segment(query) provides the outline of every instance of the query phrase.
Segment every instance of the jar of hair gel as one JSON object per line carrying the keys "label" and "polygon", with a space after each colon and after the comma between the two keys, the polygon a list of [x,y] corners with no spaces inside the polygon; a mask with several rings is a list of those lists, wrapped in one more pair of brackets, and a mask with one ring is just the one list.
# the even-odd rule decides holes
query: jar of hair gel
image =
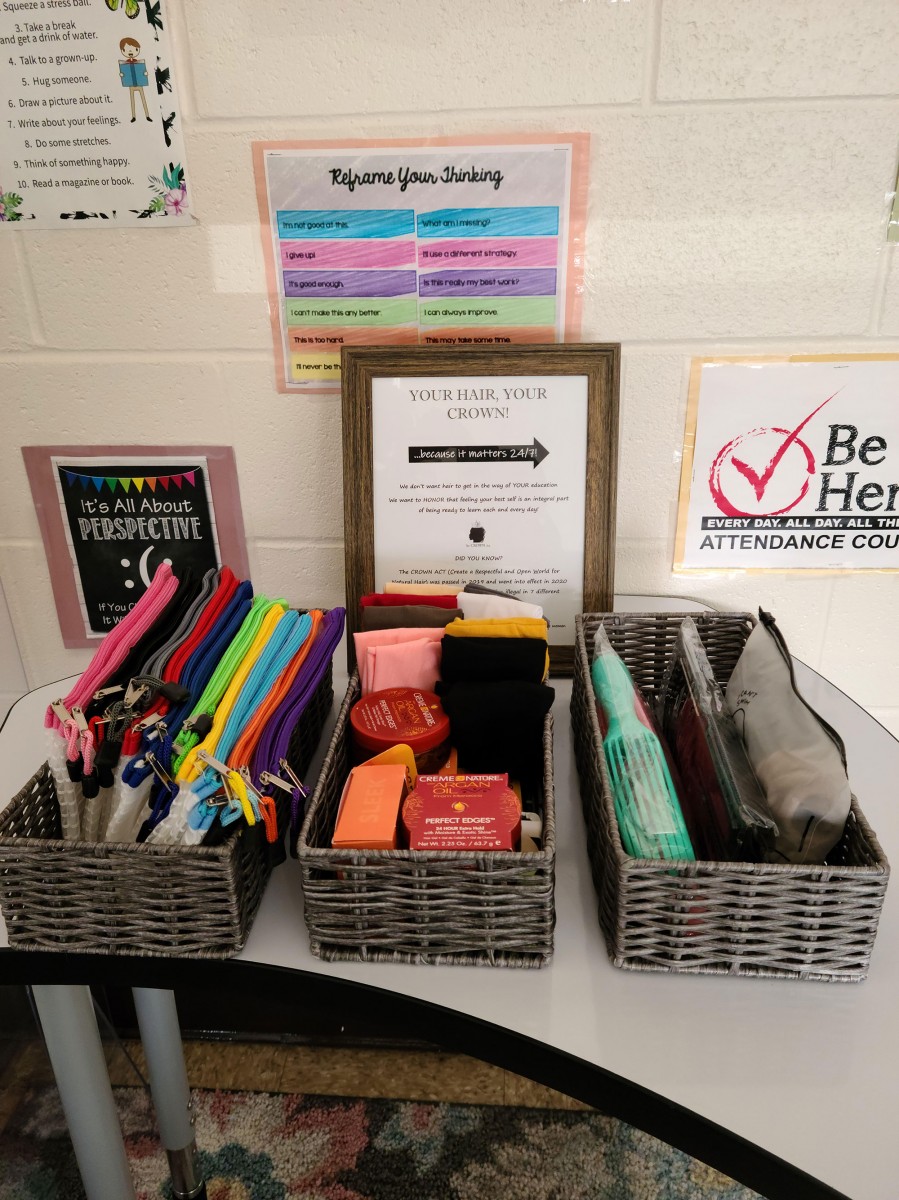
{"label": "jar of hair gel", "polygon": [[443,766],[450,752],[450,724],[437,695],[427,690],[415,688],[391,688],[365,695],[349,710],[355,761],[361,762],[396,744],[406,744],[413,750],[418,773],[433,773]]}

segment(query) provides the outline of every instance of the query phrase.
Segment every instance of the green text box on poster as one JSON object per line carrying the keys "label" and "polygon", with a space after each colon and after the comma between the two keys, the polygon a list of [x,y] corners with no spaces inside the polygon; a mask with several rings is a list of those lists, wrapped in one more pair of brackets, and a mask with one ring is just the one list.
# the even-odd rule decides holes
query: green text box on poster
{"label": "green text box on poster", "polygon": [[483,325],[504,326],[553,325],[555,321],[556,301],[554,297],[516,297],[504,299],[460,299],[436,300],[420,304],[419,319],[422,325]]}
{"label": "green text box on poster", "polygon": [[285,315],[289,326],[346,324],[344,325],[389,325],[415,323],[418,318],[417,300],[413,297],[392,299],[324,300],[315,301],[297,300],[285,300]]}

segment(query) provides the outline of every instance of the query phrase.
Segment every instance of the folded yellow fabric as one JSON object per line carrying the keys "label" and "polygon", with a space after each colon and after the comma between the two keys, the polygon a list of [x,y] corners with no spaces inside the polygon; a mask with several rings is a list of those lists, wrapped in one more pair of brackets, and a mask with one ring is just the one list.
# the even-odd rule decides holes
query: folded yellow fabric
{"label": "folded yellow fabric", "polygon": [[[445,632],[446,636],[487,637],[524,637],[548,640],[548,626],[544,618],[522,617],[517,619],[503,618],[455,619],[446,626]],[[549,676],[549,650],[547,649],[543,680]]]}
{"label": "folded yellow fabric", "polygon": [[548,629],[546,620],[542,618],[527,617],[517,618],[482,618],[472,619],[456,618],[446,626],[445,634],[455,636],[490,637],[527,637],[547,639]]}

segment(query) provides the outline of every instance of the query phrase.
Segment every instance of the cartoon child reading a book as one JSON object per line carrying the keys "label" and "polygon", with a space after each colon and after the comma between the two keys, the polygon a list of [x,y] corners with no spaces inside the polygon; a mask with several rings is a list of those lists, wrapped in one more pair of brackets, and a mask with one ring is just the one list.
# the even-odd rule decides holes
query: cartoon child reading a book
{"label": "cartoon child reading a book", "polygon": [[131,123],[136,121],[135,109],[136,94],[140,96],[147,121],[152,121],[143,89],[148,86],[148,75],[145,61],[137,57],[140,53],[140,44],[133,38],[125,37],[120,42],[120,50],[125,57],[119,60],[119,70],[122,86],[129,89],[131,110]]}

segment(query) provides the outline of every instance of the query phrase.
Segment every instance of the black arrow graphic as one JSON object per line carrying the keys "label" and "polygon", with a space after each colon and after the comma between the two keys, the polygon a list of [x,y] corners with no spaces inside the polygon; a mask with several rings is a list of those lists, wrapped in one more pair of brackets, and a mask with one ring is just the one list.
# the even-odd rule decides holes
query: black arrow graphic
{"label": "black arrow graphic", "polygon": [[531,462],[535,469],[550,453],[535,437],[531,445],[483,446],[410,446],[408,461],[416,464],[429,463],[440,464],[452,462],[467,464],[474,464],[518,462]]}

